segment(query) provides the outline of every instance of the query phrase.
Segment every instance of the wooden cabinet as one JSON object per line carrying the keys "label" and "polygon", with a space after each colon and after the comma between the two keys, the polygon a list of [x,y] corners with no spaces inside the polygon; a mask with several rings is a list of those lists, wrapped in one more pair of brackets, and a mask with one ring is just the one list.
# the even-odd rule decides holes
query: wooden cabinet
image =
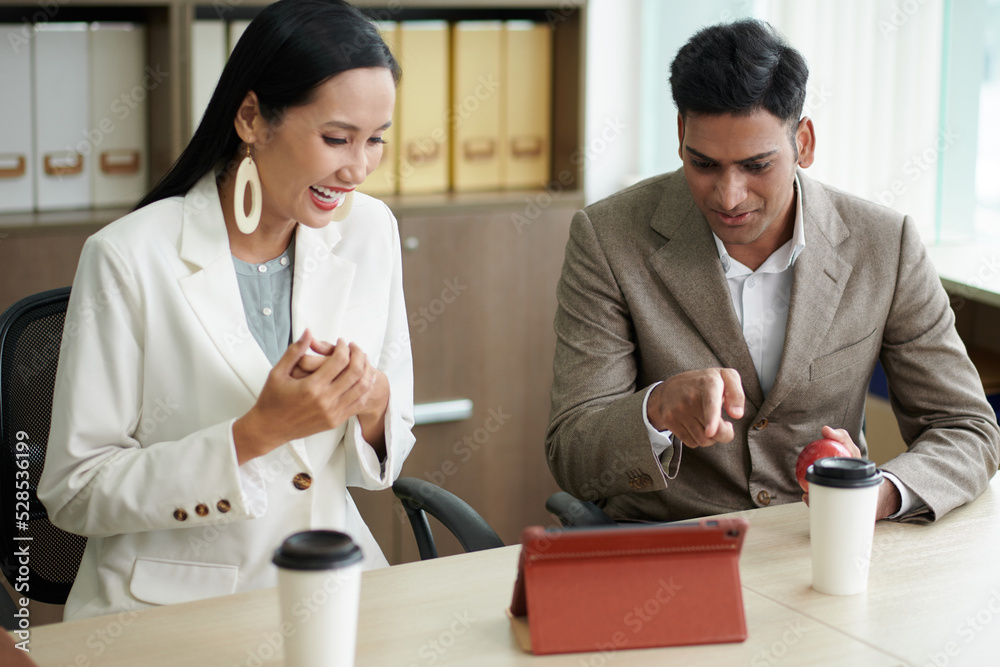
{"label": "wooden cabinet", "polygon": [[[586,2],[553,0],[360,0],[354,3],[379,20],[447,19],[452,21],[528,19],[552,24],[552,179],[547,190],[384,196],[398,217],[403,244],[404,284],[414,353],[416,402],[422,403],[461,398],[473,401],[470,419],[417,426],[417,443],[403,474],[430,480],[459,495],[477,509],[507,543],[516,542],[524,525],[552,522],[544,509],[544,499],[557,489],[545,463],[543,441],[548,416],[554,342],[555,291],[572,213],[583,204],[583,171],[579,156],[583,127],[583,42]],[[268,3],[261,0],[194,2],[187,0],[89,0],[81,5],[0,0],[0,23],[67,21],[130,21],[144,23],[147,34],[146,65],[161,73],[161,81],[149,91],[150,182],[167,172],[190,136],[191,28],[195,18],[248,19]],[[0,311],[25,295],[71,283],[84,240],[97,229],[127,212],[124,208],[0,215]],[[412,532],[391,492],[354,492],[359,506],[392,563],[417,559]],[[458,552],[460,548],[439,525],[436,534],[441,554]]]}
{"label": "wooden cabinet", "polygon": [[[508,544],[518,542],[523,526],[550,523],[543,501],[558,489],[546,465],[543,445],[548,416],[554,347],[555,286],[560,272],[571,216],[580,203],[576,195],[555,201],[529,225],[518,225],[514,216],[523,214],[527,202],[512,203],[488,213],[403,213],[399,219],[403,250],[404,284],[414,360],[415,400],[417,404],[452,399],[471,399],[474,408],[470,419],[415,427],[416,443],[402,474],[428,480],[451,491],[473,506]],[[351,491],[391,563],[417,560],[416,546],[401,506],[390,494]],[[460,546],[439,527],[434,531],[440,554],[461,552]]]}

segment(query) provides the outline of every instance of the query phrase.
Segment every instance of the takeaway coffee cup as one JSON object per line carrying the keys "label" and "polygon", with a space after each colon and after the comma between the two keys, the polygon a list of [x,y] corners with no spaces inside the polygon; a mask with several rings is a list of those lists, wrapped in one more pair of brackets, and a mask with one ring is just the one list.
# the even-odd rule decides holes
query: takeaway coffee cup
{"label": "takeaway coffee cup", "polygon": [[816,591],[833,595],[850,595],[863,592],[867,584],[879,486],[883,478],[873,462],[861,458],[833,457],[818,460],[808,467],[805,479],[809,485],[809,496],[812,572],[812,585]]}
{"label": "takeaway coffee cup", "polygon": [[292,534],[274,552],[273,563],[279,568],[278,585],[284,641],[284,664],[288,667],[350,667],[354,665],[360,592],[362,551],[347,534],[331,530],[312,530]]}

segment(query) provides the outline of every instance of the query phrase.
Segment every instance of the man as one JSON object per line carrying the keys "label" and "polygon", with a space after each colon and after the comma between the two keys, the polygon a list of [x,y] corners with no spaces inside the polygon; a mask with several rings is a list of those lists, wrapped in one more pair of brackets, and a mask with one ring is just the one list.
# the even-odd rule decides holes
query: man
{"label": "man", "polygon": [[764,22],[745,21],[702,29],[681,49],[672,65],[670,81],[677,109],[682,170],[646,180],[575,214],[557,295],[555,376],[546,448],[550,467],[560,486],[577,497],[598,501],[614,518],[658,521],[682,519],[801,500],[794,469],[798,453],[811,441],[825,436],[844,443],[858,456],[868,452],[862,431],[866,390],[876,361],[881,359],[890,383],[890,400],[909,451],[884,464],[877,517],[929,522],[981,494],[998,467],[1000,432],[975,371],[955,330],[950,304],[910,218],[809,179],[802,171],[814,162],[815,131],[811,119],[801,117],[808,73],[804,60]]}

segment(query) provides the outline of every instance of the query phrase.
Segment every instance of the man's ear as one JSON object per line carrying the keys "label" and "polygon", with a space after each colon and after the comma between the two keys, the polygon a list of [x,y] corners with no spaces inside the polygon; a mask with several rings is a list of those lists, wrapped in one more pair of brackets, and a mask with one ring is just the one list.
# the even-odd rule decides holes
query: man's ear
{"label": "man's ear", "polygon": [[242,141],[248,144],[252,144],[260,140],[266,126],[266,122],[260,112],[259,101],[254,91],[249,91],[237,111],[234,121],[235,130]]}
{"label": "man's ear", "polygon": [[798,154],[798,167],[807,168],[814,162],[815,140],[815,133],[812,120],[808,117],[803,117],[799,122],[795,132],[795,141]]}
{"label": "man's ear", "polygon": [[684,134],[685,129],[684,126],[684,120],[681,114],[679,112],[677,117],[678,135],[678,154],[683,163],[684,158],[683,154]]}

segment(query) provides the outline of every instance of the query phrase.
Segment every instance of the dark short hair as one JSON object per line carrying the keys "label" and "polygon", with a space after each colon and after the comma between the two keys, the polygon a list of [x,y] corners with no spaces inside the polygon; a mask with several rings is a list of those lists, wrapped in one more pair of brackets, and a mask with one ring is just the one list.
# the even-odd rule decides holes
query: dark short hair
{"label": "dark short hair", "polygon": [[247,27],[228,60],[202,119],[191,140],[171,169],[134,208],[139,208],[159,200],[185,193],[218,164],[234,158],[241,142],[234,125],[236,114],[248,92],[256,92],[262,114],[270,123],[279,120],[287,108],[308,104],[319,85],[336,75],[355,68],[382,67],[389,69],[397,85],[401,76],[400,67],[374,24],[358,10],[343,0],[280,0],[263,9]]}
{"label": "dark short hair", "polygon": [[692,114],[723,114],[748,115],[763,109],[782,120],[793,123],[799,120],[805,103],[808,68],[802,55],[788,44],[770,24],[759,20],[748,19],[735,22],[711,26],[700,30],[678,52],[671,66],[670,83],[674,101],[682,118]]}

